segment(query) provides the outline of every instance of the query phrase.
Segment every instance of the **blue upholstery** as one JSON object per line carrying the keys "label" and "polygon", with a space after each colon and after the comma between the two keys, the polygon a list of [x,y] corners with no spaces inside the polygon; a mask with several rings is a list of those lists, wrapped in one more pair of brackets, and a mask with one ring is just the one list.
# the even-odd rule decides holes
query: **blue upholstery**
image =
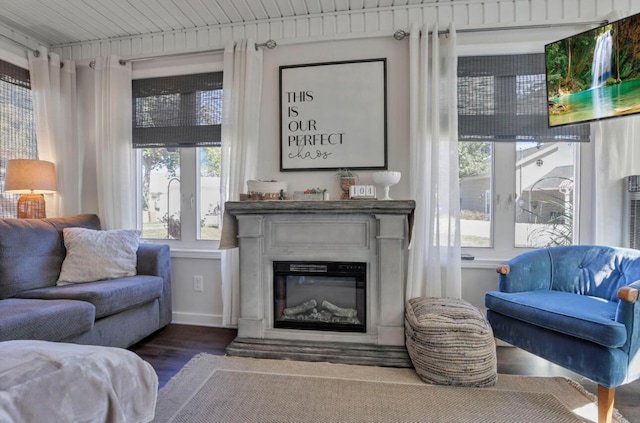
{"label": "blue upholstery", "polygon": [[98,281],[89,284],[83,283],[24,291],[17,294],[14,298],[31,299],[57,300],[62,299],[87,301],[95,306],[95,318],[99,319],[154,301],[162,296],[163,280],[159,276],[141,275],[129,277]]}
{"label": "blue upholstery", "polygon": [[66,253],[62,231],[68,227],[81,227],[100,230],[100,221],[94,213],[74,216],[44,219],[0,219],[0,340],[31,339],[104,345],[118,347],[127,347],[170,323],[172,318],[170,249],[168,245],[140,243],[136,253],[136,275],[128,277],[60,286],[56,285]]}
{"label": "blue upholstery", "polygon": [[[499,291],[486,292],[485,301],[487,315],[495,337],[591,379],[606,389],[613,388],[640,378],[640,305],[637,301],[640,288],[640,250],[600,246],[577,245],[540,249],[527,252],[512,259],[499,269]],[[603,404],[599,395],[599,408]]]}
{"label": "blue upholstery", "polygon": [[531,291],[516,293],[491,292],[486,295],[486,306],[495,312],[539,326],[569,335],[581,338],[609,347],[615,348],[623,346],[627,340],[627,331],[625,325],[615,321],[617,303],[606,301],[599,298],[549,290],[550,291]]}
{"label": "blue upholstery", "polygon": [[100,229],[100,221],[96,215],[85,214],[70,217],[42,219],[0,219],[0,299],[10,298],[20,291],[55,286],[59,275],[66,252],[61,234],[64,227],[81,227],[91,229]]}

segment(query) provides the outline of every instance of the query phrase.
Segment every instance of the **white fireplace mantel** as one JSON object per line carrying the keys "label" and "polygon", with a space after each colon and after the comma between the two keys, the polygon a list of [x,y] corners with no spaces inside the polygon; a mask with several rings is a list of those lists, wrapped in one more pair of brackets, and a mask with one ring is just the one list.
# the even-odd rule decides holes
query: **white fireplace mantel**
{"label": "white fireplace mantel", "polygon": [[[415,202],[411,200],[347,200],[343,201],[263,201],[229,202],[225,203],[225,212],[236,218],[240,261],[240,305],[238,327],[238,338],[308,341],[321,341],[396,346],[404,346],[404,298],[407,256],[410,228]],[[367,333],[353,333],[274,328],[273,303],[273,261],[313,260],[365,262],[367,266]]]}

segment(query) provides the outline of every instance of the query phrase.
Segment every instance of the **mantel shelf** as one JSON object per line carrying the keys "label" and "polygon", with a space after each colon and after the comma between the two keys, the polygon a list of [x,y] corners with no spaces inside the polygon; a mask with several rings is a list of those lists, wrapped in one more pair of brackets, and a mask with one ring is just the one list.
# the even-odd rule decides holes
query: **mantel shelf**
{"label": "mantel shelf", "polygon": [[301,214],[325,214],[329,213],[344,214],[398,214],[407,215],[412,213],[415,208],[415,201],[411,200],[352,200],[330,201],[303,201],[277,200],[275,201],[230,201],[225,203],[225,211],[235,216],[253,214],[286,214],[290,213]]}

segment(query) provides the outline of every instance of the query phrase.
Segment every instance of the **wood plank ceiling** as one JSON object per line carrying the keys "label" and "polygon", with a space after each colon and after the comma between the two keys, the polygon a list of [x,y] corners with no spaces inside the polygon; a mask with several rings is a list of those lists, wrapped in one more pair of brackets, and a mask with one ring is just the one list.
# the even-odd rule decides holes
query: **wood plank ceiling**
{"label": "wood plank ceiling", "polygon": [[445,3],[450,4],[461,0],[0,0],[0,23],[51,47],[91,41],[198,28],[212,27],[230,24],[257,22],[283,18],[344,12],[353,10],[378,9],[424,4]]}

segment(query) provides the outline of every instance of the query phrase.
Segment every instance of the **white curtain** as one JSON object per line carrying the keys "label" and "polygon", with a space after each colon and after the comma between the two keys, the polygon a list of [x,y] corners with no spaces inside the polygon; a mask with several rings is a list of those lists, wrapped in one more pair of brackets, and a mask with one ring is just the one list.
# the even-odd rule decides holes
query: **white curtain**
{"label": "white curtain", "polygon": [[628,217],[624,208],[624,200],[625,180],[627,176],[640,175],[640,145],[637,141],[640,136],[640,117],[625,117],[596,122],[592,124],[594,149],[594,188],[592,193],[593,207],[594,212],[593,223],[594,244],[628,247],[628,241],[627,226],[620,222],[626,222]]}
{"label": "white curtain", "polygon": [[438,35],[437,23],[429,33],[427,28],[413,25],[410,32],[410,193],[416,204],[412,241],[410,247],[406,294],[406,299],[420,296],[461,298],[461,261],[458,172],[457,109],[457,70],[456,33],[452,23],[448,30],[448,35]]}
{"label": "white curtain", "polygon": [[[245,192],[245,181],[256,178],[260,109],[262,90],[262,50],[256,50],[254,41],[249,39],[228,44],[224,52],[223,85],[222,157],[221,197],[223,206],[225,201],[238,200],[240,192]],[[221,273],[222,271],[223,326],[237,324],[239,304],[239,265],[238,248],[222,251]]]}
{"label": "white curtain", "polygon": [[55,195],[47,196],[47,215],[51,217],[77,214],[81,212],[82,166],[82,154],[77,132],[76,65],[70,60],[61,61],[58,54],[51,53],[44,47],[39,47],[37,58],[32,51],[28,53],[36,132],[38,145],[39,159],[53,162],[56,166],[58,190]]}
{"label": "white curtain", "polygon": [[98,211],[103,229],[136,229],[136,212],[134,160],[134,151],[132,147],[132,102],[131,79],[131,63],[121,64],[118,56],[96,58],[94,69],[96,170],[98,198]]}

